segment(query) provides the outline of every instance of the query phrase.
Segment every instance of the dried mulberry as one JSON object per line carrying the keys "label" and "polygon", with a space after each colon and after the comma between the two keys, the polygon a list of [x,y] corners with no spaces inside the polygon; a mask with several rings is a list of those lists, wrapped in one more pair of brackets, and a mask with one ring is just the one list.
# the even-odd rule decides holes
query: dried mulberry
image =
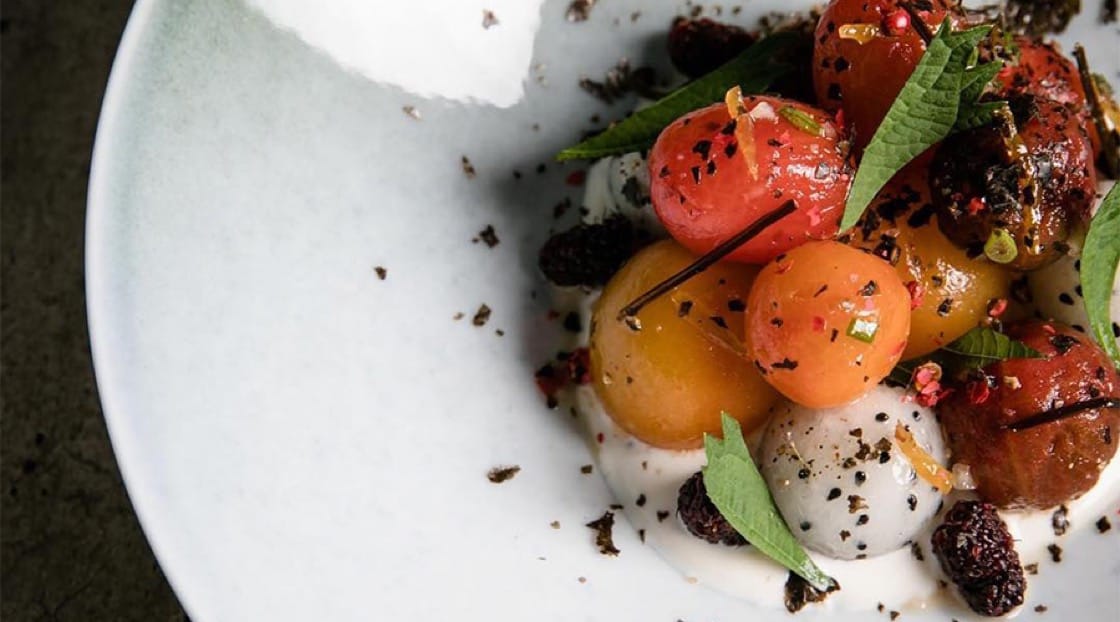
{"label": "dried mulberry", "polygon": [[720,513],[712,501],[708,497],[701,472],[696,472],[681,487],[679,491],[677,512],[688,531],[695,536],[712,543],[721,543],[731,546],[740,546],[748,543]]}
{"label": "dried mulberry", "polygon": [[1023,569],[1007,528],[992,505],[976,501],[960,501],[949,510],[942,525],[937,528],[932,537],[932,545],[943,570],[957,586],[961,594],[972,610],[985,616],[1002,616],[1023,603],[1026,586]]}

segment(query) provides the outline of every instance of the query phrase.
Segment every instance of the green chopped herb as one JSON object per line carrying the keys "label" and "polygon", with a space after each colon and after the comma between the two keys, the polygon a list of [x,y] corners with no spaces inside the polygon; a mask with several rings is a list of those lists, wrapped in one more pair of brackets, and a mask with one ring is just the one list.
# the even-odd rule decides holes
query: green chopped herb
{"label": "green chopped herb", "polygon": [[820,137],[823,133],[823,127],[810,115],[792,106],[785,106],[779,109],[778,113],[789,122],[799,129],[809,134]]}
{"label": "green chopped herb", "polygon": [[1120,192],[1118,183],[1105,196],[1091,222],[1082,253],[1080,274],[1084,301],[1091,329],[1097,341],[1112,358],[1115,363],[1120,367],[1120,351],[1113,330],[1114,325],[1110,316],[1111,297],[1120,254]]}
{"label": "green chopped herb", "polygon": [[854,179],[840,227],[844,231],[854,226],[870,203],[888,181],[909,162],[962,126],[972,128],[990,118],[994,102],[977,103],[976,99],[998,71],[998,62],[969,66],[979,42],[989,34],[990,27],[982,26],[955,33],[951,29],[950,21],[946,20],[941,26],[865,149]]}
{"label": "green chopped herb", "polygon": [[1018,251],[1014,237],[1006,230],[1001,228],[995,228],[991,233],[983,248],[984,255],[994,262],[1001,264],[1007,264],[1015,260],[1018,254]]}
{"label": "green chopped herb", "polygon": [[790,64],[780,60],[799,44],[799,36],[791,31],[771,35],[759,41],[718,69],[676,90],[648,107],[636,112],[603,132],[557,154],[557,160],[592,159],[645,149],[652,145],[662,130],[678,118],[692,111],[723,100],[725,93],[734,86],[739,86],[744,94],[764,92],[774,81],[794,70]]}
{"label": "green chopped herb", "polygon": [[866,343],[872,343],[879,328],[879,324],[876,318],[855,317],[851,321],[848,326],[846,333],[847,336],[857,339]]}
{"label": "green chopped herb", "polygon": [[815,565],[809,556],[797,541],[780,515],[767,487],[747,448],[738,422],[726,413],[722,413],[723,440],[705,434],[705,445],[707,464],[703,469],[703,480],[709,497],[728,522],[758,550],[804,579],[817,589],[825,592],[837,583]]}

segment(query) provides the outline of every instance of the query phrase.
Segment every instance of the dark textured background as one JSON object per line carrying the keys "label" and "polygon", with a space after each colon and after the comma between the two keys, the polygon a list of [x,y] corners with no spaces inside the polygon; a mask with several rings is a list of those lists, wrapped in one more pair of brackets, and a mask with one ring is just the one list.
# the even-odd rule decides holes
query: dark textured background
{"label": "dark textured background", "polygon": [[86,189],[92,143],[102,95],[117,44],[132,4],[131,0],[6,0],[0,9],[2,173],[0,231],[2,266],[0,365],[2,402],[2,500],[0,504],[0,617],[4,622],[30,620],[185,620],[183,613],[156,564],[134,516],[113,457],[96,393],[86,331],[83,273],[83,236]]}

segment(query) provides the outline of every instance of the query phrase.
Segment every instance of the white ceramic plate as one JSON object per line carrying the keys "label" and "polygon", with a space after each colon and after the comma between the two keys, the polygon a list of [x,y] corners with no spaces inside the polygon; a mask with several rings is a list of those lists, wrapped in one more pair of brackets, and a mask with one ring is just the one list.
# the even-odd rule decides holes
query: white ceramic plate
{"label": "white ceramic plate", "polygon": [[[672,15],[688,11],[683,3],[600,2],[583,25],[564,21],[565,0],[545,2],[523,100],[511,109],[426,99],[352,75],[236,1],[140,1],[129,25],[106,97],[93,165],[87,238],[89,313],[99,386],[116,453],[139,517],[163,568],[193,620],[710,620],[783,619],[785,612],[762,610],[687,581],[640,541],[624,521],[615,530],[621,557],[599,556],[584,525],[613,501],[600,478],[579,473],[592,456],[565,413],[546,410],[532,383],[532,371],[552,354],[560,328],[547,318],[547,287],[535,270],[535,253],[547,235],[554,203],[580,195],[549,157],[591,126],[590,115],[619,116],[628,104],[607,110],[574,86],[581,73],[599,77],[621,56],[664,64],[659,41]],[[1083,620],[1116,619],[1120,539],[1081,528],[1064,541],[1067,563],[1046,563],[1030,597],[1051,607],[1047,617]],[[1115,79],[1120,61],[1115,28],[1098,27],[1094,1],[1064,40],[1087,40],[1098,70]],[[521,474],[501,486],[486,481],[488,468],[519,463]],[[948,620],[948,613],[911,611],[903,603],[887,603],[911,620]],[[470,240],[490,223],[502,242],[493,250]],[[802,613],[803,619],[865,619],[871,614],[839,616],[825,609]],[[469,320],[482,302],[494,309],[488,325],[478,329]],[[753,0],[741,18],[789,3]],[[461,169],[460,156],[468,155],[479,175],[469,180]],[[420,122],[401,112],[408,104],[422,112]],[[430,54],[447,53],[433,40]]]}

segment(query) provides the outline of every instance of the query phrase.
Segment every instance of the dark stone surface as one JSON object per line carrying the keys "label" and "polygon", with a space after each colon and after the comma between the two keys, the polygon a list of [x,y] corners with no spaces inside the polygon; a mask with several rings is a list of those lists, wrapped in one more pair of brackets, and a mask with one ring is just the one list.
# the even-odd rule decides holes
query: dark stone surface
{"label": "dark stone surface", "polygon": [[127,499],[107,437],[95,389],[86,328],[83,275],[83,237],[86,185],[96,119],[114,51],[132,3],[127,0],[84,0],[80,2],[4,1],[0,26],[2,46],[2,171],[0,245],[2,268],[0,361],[2,410],[0,527],[2,591],[0,619],[16,622],[27,620],[185,620],[183,613],[156,564]]}

